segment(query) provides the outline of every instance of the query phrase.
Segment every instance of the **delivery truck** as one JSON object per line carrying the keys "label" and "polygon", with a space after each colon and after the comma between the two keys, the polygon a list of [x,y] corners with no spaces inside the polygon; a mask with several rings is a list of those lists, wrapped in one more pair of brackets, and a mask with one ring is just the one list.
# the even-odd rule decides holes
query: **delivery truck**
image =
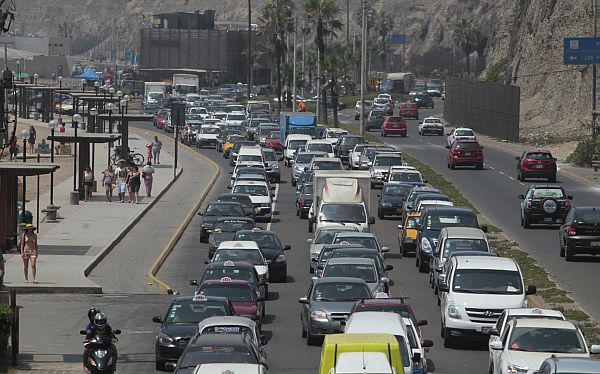
{"label": "delivery truck", "polygon": [[153,104],[158,100],[166,96],[167,88],[167,84],[163,82],[145,82],[144,98],[145,104]]}
{"label": "delivery truck", "polygon": [[193,93],[199,93],[199,76],[194,74],[173,74],[173,96],[178,97],[184,97],[188,94]]}
{"label": "delivery truck", "polygon": [[316,135],[317,119],[315,114],[307,112],[282,112],[280,115],[280,138],[282,143],[285,143],[286,137],[292,134],[303,134],[308,135],[315,139]]}

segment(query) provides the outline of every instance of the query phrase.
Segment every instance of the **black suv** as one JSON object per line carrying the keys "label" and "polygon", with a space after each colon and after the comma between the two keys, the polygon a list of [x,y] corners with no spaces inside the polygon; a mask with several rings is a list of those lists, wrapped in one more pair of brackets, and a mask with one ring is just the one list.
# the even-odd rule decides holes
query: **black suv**
{"label": "black suv", "polygon": [[433,99],[426,93],[416,93],[412,98],[417,104],[418,108],[429,108],[433,109],[435,105]]}
{"label": "black suv", "polygon": [[600,207],[572,207],[567,216],[565,222],[560,228],[559,234],[560,248],[560,256],[566,258],[566,261],[571,261],[576,254],[590,254],[595,255],[600,254]]}
{"label": "black suv", "polygon": [[361,144],[366,143],[365,137],[354,135],[342,135],[338,140],[338,145],[336,148],[337,157],[338,157],[344,162],[348,162],[349,152],[351,152],[357,144]]}
{"label": "black suv", "polygon": [[519,195],[518,198],[522,200],[520,204],[521,216],[521,226],[526,229],[530,228],[532,224],[562,224],[571,208],[571,204],[572,196],[568,196],[562,187],[558,186],[540,185],[531,185],[525,195]]}

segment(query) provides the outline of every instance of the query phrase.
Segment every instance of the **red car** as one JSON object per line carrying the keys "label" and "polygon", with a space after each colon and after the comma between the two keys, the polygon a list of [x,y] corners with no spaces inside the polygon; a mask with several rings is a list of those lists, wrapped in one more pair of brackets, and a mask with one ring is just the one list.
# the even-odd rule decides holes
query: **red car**
{"label": "red car", "polygon": [[384,138],[389,135],[399,135],[403,137],[407,137],[407,128],[406,123],[401,116],[389,116],[384,119],[384,122],[381,128],[381,134]]}
{"label": "red car", "polygon": [[483,153],[483,147],[475,140],[468,140],[455,140],[452,145],[446,147],[449,151],[447,164],[448,168],[453,169],[457,166],[475,166],[475,168],[480,170],[483,169],[483,164],[484,160]]}
{"label": "red car", "polygon": [[405,102],[400,104],[399,109],[399,115],[402,117],[410,117],[415,119],[419,119],[418,110],[418,106],[416,102]]}
{"label": "red car", "polygon": [[283,146],[280,139],[280,132],[276,131],[278,132],[271,132],[266,140],[265,147],[270,148],[276,151],[277,152],[283,152]]}
{"label": "red car", "polygon": [[523,151],[522,155],[515,157],[517,161],[517,179],[524,182],[528,178],[544,178],[548,180],[548,182],[552,183],[556,182],[557,167],[556,160],[549,151],[533,149]]}

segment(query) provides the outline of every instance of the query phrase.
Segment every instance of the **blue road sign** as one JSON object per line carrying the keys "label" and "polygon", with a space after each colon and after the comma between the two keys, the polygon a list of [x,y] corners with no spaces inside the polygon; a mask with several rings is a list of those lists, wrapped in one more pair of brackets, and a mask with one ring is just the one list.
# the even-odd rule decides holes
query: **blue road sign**
{"label": "blue road sign", "polygon": [[390,38],[390,42],[393,44],[406,44],[406,35],[404,34],[391,34]]}
{"label": "blue road sign", "polygon": [[600,64],[600,38],[593,38],[588,37],[584,38],[564,38],[564,53],[563,57],[565,66],[566,65]]}

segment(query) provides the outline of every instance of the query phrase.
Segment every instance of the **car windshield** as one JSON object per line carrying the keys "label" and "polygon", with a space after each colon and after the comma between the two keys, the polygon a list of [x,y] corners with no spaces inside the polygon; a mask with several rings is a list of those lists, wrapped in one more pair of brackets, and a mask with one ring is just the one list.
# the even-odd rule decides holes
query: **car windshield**
{"label": "car windshield", "polygon": [[321,221],[343,222],[352,223],[359,223],[366,222],[366,215],[364,206],[360,204],[338,204],[333,203],[322,205],[320,213],[319,213]]}
{"label": "car windshield", "polygon": [[473,227],[477,228],[479,227],[477,219],[474,214],[464,214],[460,215],[456,214],[428,214],[426,224],[425,226],[427,230],[440,230],[445,227],[451,227],[455,226],[462,227]]}
{"label": "car windshield", "polygon": [[314,241],[314,244],[330,244],[332,243],[335,236],[337,232],[349,231],[347,230],[332,230],[322,229],[317,232],[317,233],[316,237]]}
{"label": "car windshield", "polygon": [[391,166],[402,165],[402,159],[401,157],[389,156],[379,156],[378,158],[377,156],[373,164],[375,166]]}
{"label": "car windshield", "polygon": [[243,210],[240,206],[233,204],[220,204],[214,203],[216,204],[209,204],[204,213],[204,216],[243,216]]}
{"label": "car windshield", "polygon": [[267,103],[250,103],[252,104],[248,104],[248,111],[251,112],[262,112],[260,111],[270,112],[270,105]]}
{"label": "car windshield", "polygon": [[410,186],[392,185],[388,185],[383,189],[382,193],[383,195],[402,196],[406,197],[409,194],[412,187]]}
{"label": "car windshield", "polygon": [[474,136],[474,134],[472,130],[456,130],[454,135],[457,136]]}
{"label": "car windshield", "polygon": [[296,157],[295,163],[298,164],[307,164],[311,162],[314,157],[316,157],[316,155],[315,154],[305,153],[299,153]]}
{"label": "car windshield", "polygon": [[210,267],[206,269],[201,281],[207,280],[220,279],[224,277],[228,277],[235,280],[244,280],[253,283],[255,280],[252,272],[246,269],[242,269],[233,267]]}
{"label": "car windshield", "polygon": [[289,149],[296,150],[298,147],[303,146],[307,143],[307,140],[303,139],[305,140],[289,140],[287,148]]}
{"label": "car windshield", "polygon": [[367,298],[372,298],[369,289],[364,284],[358,283],[336,282],[334,283],[320,283],[315,286],[312,296],[313,300],[318,301],[352,301]]}
{"label": "car windshield", "polygon": [[269,139],[279,139],[280,137],[280,133],[278,131],[274,131],[269,134]]}
{"label": "car windshield", "polygon": [[261,136],[265,136],[270,134],[271,132],[278,131],[279,129],[275,127],[269,127],[262,126],[260,129],[259,133]]}
{"label": "car windshield", "polygon": [[258,231],[259,232],[238,232],[236,235],[234,240],[239,241],[252,241],[256,242],[260,249],[266,248],[271,249],[281,249],[281,245],[277,237],[274,233],[266,233]]}
{"label": "car windshield", "polygon": [[343,135],[347,134],[347,132],[329,131],[327,134],[327,138],[338,138]]}
{"label": "car windshield", "polygon": [[496,294],[511,295],[523,293],[523,286],[521,276],[519,271],[484,269],[459,269],[455,270],[452,287],[453,291],[463,293],[486,294]]}
{"label": "car windshield", "polygon": [[576,353],[583,354],[587,353],[587,349],[581,336],[576,329],[553,328],[533,327],[515,327],[511,335],[509,349],[513,351],[538,352],[551,353]]}
{"label": "car windshield", "polygon": [[149,94],[148,92],[148,97],[154,99],[156,99],[164,97],[164,93],[162,92],[150,92]]}
{"label": "car windshield", "polygon": [[489,252],[488,244],[485,240],[481,239],[447,239],[444,243],[443,254],[444,258],[447,258],[452,252],[459,251],[470,251]]}
{"label": "car windshield", "polygon": [[360,245],[367,248],[379,249],[376,239],[374,237],[370,237],[356,236],[356,237],[344,235],[344,236],[335,238],[332,244],[343,244],[345,245],[349,244]]}
{"label": "car windshield", "polygon": [[424,120],[424,123],[442,123],[442,121],[440,119],[436,118],[428,118]]}
{"label": "car windshield", "polygon": [[239,155],[238,160],[238,162],[250,161],[251,162],[262,162],[262,156],[260,155]]}
{"label": "car windshield", "polygon": [[302,190],[302,194],[305,195],[312,195],[314,193],[313,190],[313,185],[304,185],[304,186]]}
{"label": "car windshield", "polygon": [[459,149],[480,149],[480,147],[479,143],[475,142],[460,142],[456,143],[456,148]]}
{"label": "car windshield", "polygon": [[545,198],[549,197],[556,198],[561,198],[565,196],[563,190],[559,188],[536,188],[533,193],[533,197],[536,198]]}
{"label": "car windshield", "polygon": [[251,196],[269,196],[269,193],[266,186],[262,185],[236,185],[233,190],[233,193],[237,193],[250,195]]}
{"label": "car windshield", "polygon": [[404,306],[400,305],[364,305],[356,309],[359,311],[369,311],[390,312],[395,313],[400,315],[404,318],[410,318],[414,320],[414,317],[411,311],[409,306],[405,305]]}
{"label": "car windshield", "polygon": [[419,217],[417,216],[410,216],[407,218],[406,227],[404,228],[409,229],[411,229],[416,228],[419,222]]}
{"label": "car windshield", "polygon": [[212,261],[216,262],[223,262],[227,261],[240,262],[245,262],[250,263],[256,265],[264,265],[264,259],[261,254],[259,250],[255,249],[231,249],[224,248],[217,250]]}
{"label": "car windshield", "polygon": [[265,161],[278,161],[278,159],[277,154],[273,151],[264,150],[263,152],[263,156]]}
{"label": "car windshield", "polygon": [[372,283],[377,281],[376,274],[374,266],[369,265],[357,264],[326,264],[322,277],[350,277],[362,279],[368,283]]}
{"label": "car windshield", "polygon": [[307,147],[307,151],[312,151],[328,153],[333,153],[333,149],[331,144],[329,143],[312,143],[314,144],[309,144]]}
{"label": "car windshield", "polygon": [[248,347],[240,345],[241,346],[204,346],[191,349],[183,354],[178,364],[178,368],[194,368],[199,365],[213,363],[243,363],[256,364],[257,360],[253,353],[249,349]]}
{"label": "car windshield", "polygon": [[223,120],[227,117],[227,113],[213,113],[213,117],[218,119]]}
{"label": "car windshield", "polygon": [[386,113],[383,111],[377,111],[373,110],[375,111],[371,111],[371,116],[377,117],[381,117],[385,116]]}
{"label": "car windshield", "polygon": [[551,154],[547,152],[529,152],[528,154],[527,152],[526,158],[537,160],[552,160],[553,158]]}
{"label": "car windshield", "polygon": [[422,182],[421,175],[420,173],[412,172],[401,172],[399,173],[393,173],[390,177],[390,181],[399,182]]}
{"label": "car windshield", "polygon": [[402,117],[387,117],[386,120],[386,122],[395,123],[402,123],[403,121]]}
{"label": "car windshield", "polygon": [[363,252],[358,252],[354,250],[344,250],[343,248],[338,250],[334,250],[329,258],[368,258],[372,259],[375,263],[377,268],[381,271],[384,269],[383,262],[381,258],[377,252],[370,250]]}
{"label": "car windshield", "polygon": [[361,137],[346,137],[342,139],[341,147],[342,146],[347,149],[353,148],[356,145],[364,142],[364,139]]}
{"label": "car windshield", "polygon": [[317,161],[313,163],[312,169],[315,170],[342,170],[343,167],[339,161]]}
{"label": "car windshield", "polygon": [[221,230],[223,232],[236,232],[240,230],[245,230],[252,229],[254,226],[253,222],[249,220],[243,220],[227,219],[225,220],[219,220],[215,223],[214,228],[215,231]]}
{"label": "car windshield", "polygon": [[208,300],[204,301],[195,301],[190,299],[188,300],[183,300],[174,302],[168,312],[165,321],[166,324],[179,324],[177,323],[186,324],[197,323],[208,317],[217,316],[224,316],[228,314],[224,304],[220,302]]}
{"label": "car windshield", "polygon": [[408,109],[410,109],[417,108],[417,107],[416,103],[403,103],[405,104],[401,104],[401,108]]}
{"label": "car windshield", "polygon": [[238,176],[245,175],[258,175],[265,176],[266,174],[265,170],[261,168],[257,168],[256,167],[252,168],[240,168],[233,174]]}
{"label": "car windshield", "polygon": [[238,141],[233,144],[232,151],[234,153],[238,153],[241,147],[244,146],[252,146],[257,144],[251,142],[245,141]]}
{"label": "car windshield", "polygon": [[388,100],[383,98],[375,98],[374,101],[375,104],[387,104],[388,102]]}
{"label": "car windshield", "polygon": [[203,134],[219,134],[220,130],[218,127],[203,127],[205,126],[201,127],[201,131],[199,131]]}
{"label": "car windshield", "polygon": [[247,283],[214,283],[204,284],[199,291],[199,293],[208,296],[216,296],[228,298],[230,302],[240,301],[250,302],[254,301],[254,296],[253,292],[250,288]]}

